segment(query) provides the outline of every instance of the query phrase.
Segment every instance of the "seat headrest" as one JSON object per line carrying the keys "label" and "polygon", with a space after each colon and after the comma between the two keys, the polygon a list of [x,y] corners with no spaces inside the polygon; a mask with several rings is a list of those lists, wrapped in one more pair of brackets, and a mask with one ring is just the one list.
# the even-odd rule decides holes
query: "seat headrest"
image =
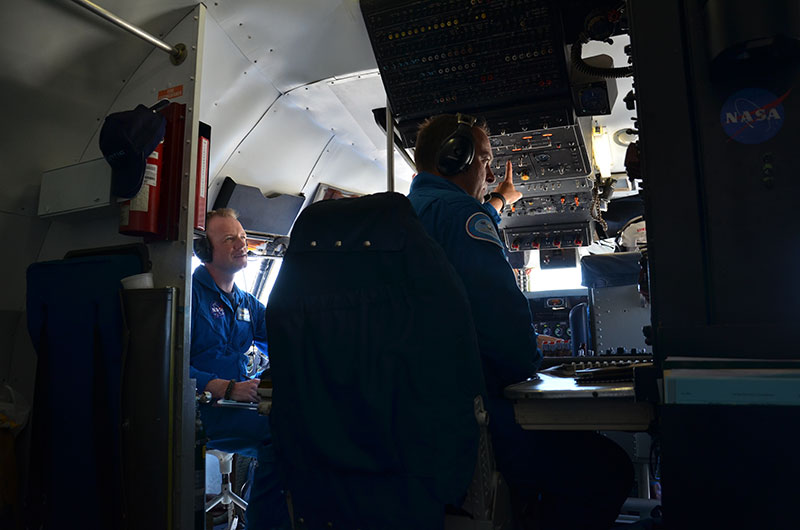
{"label": "seat headrest", "polygon": [[289,253],[310,252],[397,251],[404,249],[410,225],[416,217],[409,201],[404,195],[392,192],[386,192],[361,197],[322,201],[306,207],[298,218],[292,230],[289,249]]}

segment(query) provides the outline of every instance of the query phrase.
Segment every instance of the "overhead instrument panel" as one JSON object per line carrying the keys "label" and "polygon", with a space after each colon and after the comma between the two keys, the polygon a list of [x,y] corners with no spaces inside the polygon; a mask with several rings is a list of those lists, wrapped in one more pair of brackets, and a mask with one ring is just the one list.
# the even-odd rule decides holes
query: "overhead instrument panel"
{"label": "overhead instrument panel", "polygon": [[430,116],[435,114],[493,107],[567,94],[569,90],[566,66],[566,58],[558,15],[549,2],[542,0],[441,0],[437,1],[423,0],[399,2],[380,0],[361,0],[361,9],[393,113],[399,121]]}
{"label": "overhead instrument panel", "polygon": [[501,225],[508,248],[512,251],[581,247],[592,242],[589,226],[593,197],[592,168],[585,139],[591,135],[589,118],[575,118],[571,109],[549,110],[530,106],[506,110],[501,113],[488,113],[486,117],[494,158],[494,174],[499,179],[504,177],[506,162],[512,161],[514,187],[524,196],[503,212]]}
{"label": "overhead instrument panel", "polygon": [[588,118],[576,118],[571,108],[567,106],[557,109],[544,109],[532,106],[507,109],[502,112],[490,112],[483,115],[490,131],[490,139],[497,168],[503,168],[507,160],[512,160],[517,175],[526,189],[532,189],[535,181],[564,179],[588,176],[591,172],[591,167],[584,138],[591,136],[590,123]]}

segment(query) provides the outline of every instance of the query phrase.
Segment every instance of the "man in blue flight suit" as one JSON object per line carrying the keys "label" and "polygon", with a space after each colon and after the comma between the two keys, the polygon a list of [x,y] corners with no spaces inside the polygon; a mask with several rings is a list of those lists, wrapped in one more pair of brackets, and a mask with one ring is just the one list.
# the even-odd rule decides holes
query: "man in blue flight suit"
{"label": "man in blue flight suit", "polygon": [[513,185],[511,161],[506,164],[506,176],[485,203],[488,185],[496,181],[491,169],[493,157],[487,131],[469,116],[439,115],[420,125],[415,148],[415,160],[419,173],[414,177],[408,197],[428,233],[441,245],[465,286],[473,314],[489,399],[490,427],[497,465],[510,487],[515,517],[520,528],[599,529],[612,526],[633,484],[633,469],[627,454],[615,443],[595,432],[524,431],[515,422],[512,404],[503,397],[503,387],[530,377],[540,366],[542,359],[527,300],[518,287],[497,228],[503,208],[522,197]]}
{"label": "man in blue flight suit", "polygon": [[[248,377],[248,358],[246,354],[254,344],[263,354],[267,353],[265,307],[252,295],[241,290],[234,282],[234,275],[247,266],[246,234],[233,209],[221,209],[208,213],[206,225],[206,240],[195,244],[195,252],[203,262],[193,273],[192,295],[190,376],[196,380],[198,390],[209,391],[213,398],[249,402],[258,402],[257,389],[260,379]],[[208,448],[258,458],[246,514],[249,530],[290,528],[286,499],[278,481],[268,418],[249,410],[201,406],[200,415],[209,439]]]}

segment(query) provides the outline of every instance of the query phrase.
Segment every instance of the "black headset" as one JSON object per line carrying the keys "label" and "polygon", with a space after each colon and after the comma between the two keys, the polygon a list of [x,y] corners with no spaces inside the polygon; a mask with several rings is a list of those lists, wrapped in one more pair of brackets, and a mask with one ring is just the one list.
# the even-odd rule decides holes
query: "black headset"
{"label": "black headset", "polygon": [[213,248],[206,234],[204,234],[193,240],[193,250],[195,255],[204,263],[211,263],[213,258]]}
{"label": "black headset", "polygon": [[447,177],[456,175],[466,170],[473,161],[475,150],[472,132],[472,128],[476,122],[476,118],[468,115],[459,113],[457,116],[457,127],[455,131],[443,141],[436,154],[437,168],[440,174]]}

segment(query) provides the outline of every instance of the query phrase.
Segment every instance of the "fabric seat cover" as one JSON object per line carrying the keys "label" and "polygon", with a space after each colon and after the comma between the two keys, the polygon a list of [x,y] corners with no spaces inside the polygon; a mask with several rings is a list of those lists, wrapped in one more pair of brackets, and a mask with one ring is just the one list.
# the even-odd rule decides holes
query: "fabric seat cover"
{"label": "fabric seat cover", "polygon": [[439,246],[426,233],[403,194],[385,193],[358,198],[319,202],[308,207],[297,220],[280,274],[269,300],[266,315],[274,389],[271,419],[278,460],[284,467],[296,514],[304,518],[304,527],[365,528],[442,528],[445,504],[457,504],[465,494],[475,468],[479,432],[474,415],[473,398],[485,392],[474,328],[464,288]]}

